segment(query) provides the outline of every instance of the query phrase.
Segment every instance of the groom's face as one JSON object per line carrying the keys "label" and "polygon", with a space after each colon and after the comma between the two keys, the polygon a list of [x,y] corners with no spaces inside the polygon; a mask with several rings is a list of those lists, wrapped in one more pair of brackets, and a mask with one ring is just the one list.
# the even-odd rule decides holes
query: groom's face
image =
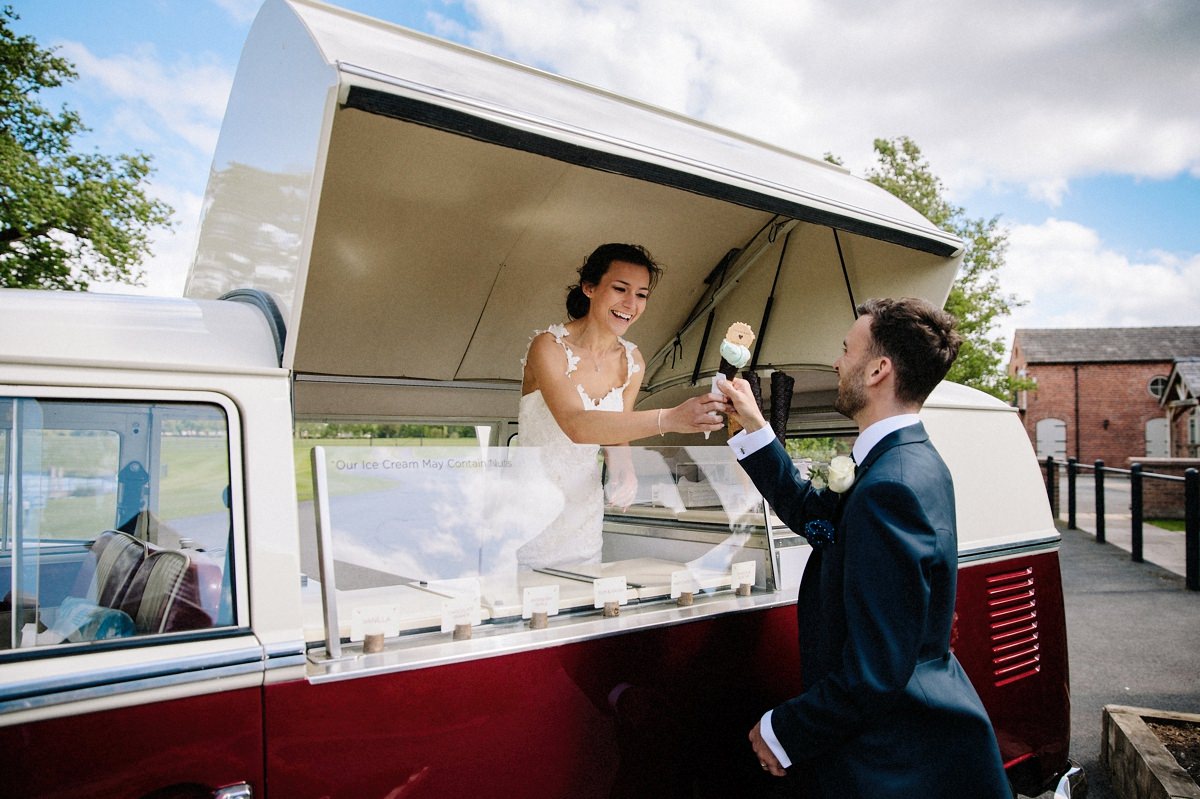
{"label": "groom's face", "polygon": [[865,408],[868,400],[865,378],[865,371],[872,354],[871,317],[863,315],[854,323],[848,332],[843,345],[843,353],[832,365],[839,376],[838,393],[833,405],[837,411],[852,419]]}

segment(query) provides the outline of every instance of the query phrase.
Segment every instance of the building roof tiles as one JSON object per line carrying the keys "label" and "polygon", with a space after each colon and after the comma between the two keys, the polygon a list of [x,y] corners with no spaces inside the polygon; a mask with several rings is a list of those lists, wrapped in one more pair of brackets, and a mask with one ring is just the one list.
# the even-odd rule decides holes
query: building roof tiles
{"label": "building roof tiles", "polygon": [[1177,326],[1171,327],[1089,328],[1021,329],[1016,331],[1014,345],[1027,363],[1138,362],[1163,361],[1170,362],[1185,358],[1200,357],[1200,326]]}

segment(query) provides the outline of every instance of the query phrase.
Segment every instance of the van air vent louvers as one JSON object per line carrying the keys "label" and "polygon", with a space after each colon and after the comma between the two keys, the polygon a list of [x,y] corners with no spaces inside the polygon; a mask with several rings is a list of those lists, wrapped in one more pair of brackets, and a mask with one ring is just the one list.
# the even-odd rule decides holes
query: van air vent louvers
{"label": "van air vent louvers", "polygon": [[1028,568],[987,577],[987,600],[989,628],[992,646],[992,660],[993,676],[997,687],[1037,674],[1040,669],[1040,648],[1035,580],[1032,568]]}

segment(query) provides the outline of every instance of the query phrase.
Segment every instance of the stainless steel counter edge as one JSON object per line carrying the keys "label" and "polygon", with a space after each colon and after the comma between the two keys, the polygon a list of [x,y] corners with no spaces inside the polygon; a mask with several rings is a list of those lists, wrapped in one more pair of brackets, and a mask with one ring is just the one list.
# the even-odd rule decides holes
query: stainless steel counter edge
{"label": "stainless steel counter edge", "polygon": [[347,656],[337,660],[323,660],[324,650],[312,650],[309,655],[308,678],[312,683],[367,677],[554,647],[610,636],[688,623],[715,616],[759,611],[795,604],[798,593],[794,590],[765,592],[747,597],[698,598],[695,605],[685,607],[664,602],[622,609],[620,616],[612,618],[597,617],[584,621],[575,616],[556,628],[553,616],[549,628],[540,630],[517,628],[517,623],[475,626],[471,640],[449,641],[449,633],[426,633],[405,638],[402,643],[390,641],[383,652],[374,654],[350,654],[350,645],[342,647]]}

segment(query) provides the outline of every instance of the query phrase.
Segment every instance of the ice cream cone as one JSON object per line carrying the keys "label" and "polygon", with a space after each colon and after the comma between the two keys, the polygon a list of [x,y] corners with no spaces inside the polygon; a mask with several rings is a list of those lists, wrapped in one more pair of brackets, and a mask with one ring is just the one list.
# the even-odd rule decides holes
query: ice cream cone
{"label": "ice cream cone", "polygon": [[[736,375],[738,370],[748,365],[751,359],[750,345],[753,343],[755,336],[748,324],[741,322],[736,322],[730,325],[720,346],[721,358],[718,369],[721,375],[727,380],[732,380]],[[732,418],[728,418],[727,432],[731,436],[741,429],[741,425]],[[713,390],[717,392],[716,383],[718,378],[714,378]]]}
{"label": "ice cream cone", "polygon": [[781,443],[785,442],[786,432],[795,380],[789,375],[781,371],[772,372],[771,381],[771,412],[770,423]]}
{"label": "ice cream cone", "polygon": [[757,372],[751,371],[744,371],[743,376],[749,384],[753,395],[760,410],[763,405],[761,386],[761,382]]}

